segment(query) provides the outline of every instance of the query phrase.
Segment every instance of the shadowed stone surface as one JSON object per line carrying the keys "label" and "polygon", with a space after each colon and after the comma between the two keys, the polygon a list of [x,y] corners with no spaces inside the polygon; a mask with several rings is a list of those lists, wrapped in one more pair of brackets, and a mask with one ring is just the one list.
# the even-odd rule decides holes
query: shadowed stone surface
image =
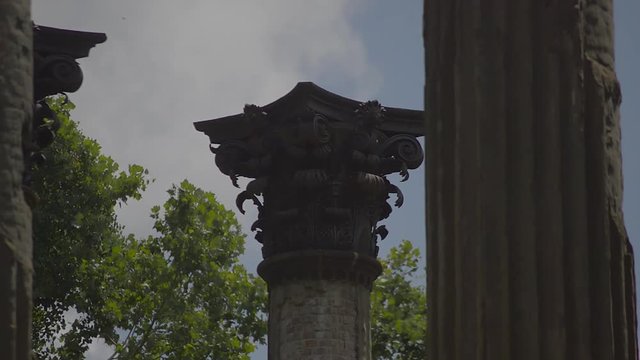
{"label": "shadowed stone surface", "polygon": [[9,360],[26,360],[31,358],[31,287],[32,269],[31,211],[24,198],[22,188],[22,177],[24,168],[23,155],[23,140],[29,139],[32,107],[32,28],[30,16],[30,2],[25,0],[0,0],[0,246],[0,357]]}
{"label": "shadowed stone surface", "polygon": [[620,91],[613,65],[612,0],[467,2],[460,0],[425,0],[427,179],[428,350],[430,359],[445,360],[515,359],[530,360],[618,360],[637,359],[635,293],[632,250],[626,234],[621,208],[622,190],[619,113]]}
{"label": "shadowed stone surface", "polygon": [[269,283],[269,359],[306,359],[367,360],[371,358],[370,309],[370,294],[372,283],[380,274],[382,269],[378,261],[371,257],[359,255],[355,252],[328,250],[305,250],[275,255],[259,264],[258,273]]}
{"label": "shadowed stone surface", "polygon": [[239,176],[254,178],[237,197],[237,205],[242,213],[244,201],[250,200],[258,207],[259,215],[251,230],[257,230],[256,239],[263,244],[263,256],[267,258],[275,254],[304,249],[328,249],[353,251],[375,257],[377,253],[376,238],[386,236],[387,230],[384,226],[378,227],[377,223],[390,215],[391,207],[387,201],[391,193],[396,197],[395,206],[402,206],[403,196],[399,189],[385,178],[390,173],[400,173],[405,181],[409,176],[408,170],[417,168],[423,161],[423,151],[416,137],[422,135],[421,112],[403,109],[386,108],[376,101],[358,102],[328,92],[311,83],[299,83],[292,91],[280,99],[263,107],[247,105],[243,114],[195,123],[195,128],[209,136],[216,164],[223,173],[229,176],[235,185]]}

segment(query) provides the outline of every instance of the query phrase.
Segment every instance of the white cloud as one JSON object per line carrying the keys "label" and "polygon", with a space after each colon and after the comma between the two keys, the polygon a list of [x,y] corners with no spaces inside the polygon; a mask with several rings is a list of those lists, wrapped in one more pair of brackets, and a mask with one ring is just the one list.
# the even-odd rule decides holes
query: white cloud
{"label": "white cloud", "polygon": [[94,339],[90,345],[88,350],[85,354],[86,360],[106,360],[112,355],[114,351],[114,347],[108,345],[101,339]]}

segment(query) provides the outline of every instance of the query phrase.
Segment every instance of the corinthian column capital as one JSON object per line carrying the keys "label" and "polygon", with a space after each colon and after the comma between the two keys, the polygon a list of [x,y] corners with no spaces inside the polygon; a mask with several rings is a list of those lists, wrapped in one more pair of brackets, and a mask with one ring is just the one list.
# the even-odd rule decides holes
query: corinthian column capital
{"label": "corinthian column capital", "polygon": [[353,252],[374,257],[378,254],[377,240],[387,236],[387,229],[378,223],[390,215],[393,205],[402,206],[403,196],[399,188],[387,179],[387,175],[396,173],[401,175],[403,182],[409,178],[409,170],[417,168],[423,161],[423,150],[416,137],[423,135],[421,111],[383,107],[378,101],[359,102],[336,95],[308,82],[299,84],[285,96],[266,106],[246,105],[241,114],[196,123],[195,128],[209,136],[216,165],[237,186],[238,177],[253,178],[237,198],[237,206],[243,214],[245,201],[251,201],[259,210],[258,218],[252,226],[258,241],[263,244],[263,255],[265,259],[277,254],[306,250],[336,250]]}

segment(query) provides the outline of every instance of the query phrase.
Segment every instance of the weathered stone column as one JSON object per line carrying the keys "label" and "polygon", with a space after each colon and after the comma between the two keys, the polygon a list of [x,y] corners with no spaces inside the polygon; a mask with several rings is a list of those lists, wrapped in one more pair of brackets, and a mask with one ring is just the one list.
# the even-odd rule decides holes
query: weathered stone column
{"label": "weathered stone column", "polygon": [[391,207],[387,202],[390,193],[397,194],[396,207],[404,202],[400,190],[386,179],[385,175],[398,172],[407,180],[409,169],[416,169],[424,159],[422,149],[415,137],[422,135],[422,112],[402,109],[384,108],[376,101],[361,103],[332,94],[310,83],[300,83],[286,96],[264,107],[247,105],[243,114],[196,123],[196,129],[205,132],[210,138],[217,166],[236,183],[238,176],[253,178],[238,197],[237,204],[242,212],[245,200],[251,200],[259,208],[259,217],[251,229],[257,231],[256,239],[263,244],[263,261],[257,270],[269,285],[269,360],[334,359],[338,360],[371,359],[370,332],[370,292],[372,283],[382,271],[377,259],[377,238],[387,236],[387,229],[377,223],[390,215]]}
{"label": "weathered stone column", "polygon": [[31,207],[37,203],[37,195],[30,191],[32,163],[44,160],[39,151],[54,140],[57,127],[55,116],[45,103],[44,97],[67,91],[76,91],[82,83],[82,73],[75,59],[88,56],[90,48],[106,40],[106,35],[99,33],[90,33],[34,26],[30,17],[30,1],[0,0],[0,358],[10,360],[32,358],[31,330],[33,265],[32,260],[32,219]]}
{"label": "weathered stone column", "polygon": [[612,0],[556,1],[528,0],[508,1],[425,0],[427,147],[427,232],[429,360],[517,359],[528,360],[574,360],[637,359],[634,273],[632,249],[626,235],[621,208],[622,192],[619,115],[620,91],[614,70]]}
{"label": "weathered stone column", "polygon": [[31,253],[31,211],[23,195],[22,186],[24,165],[23,158],[23,140],[30,140],[30,128],[33,103],[32,80],[32,27],[30,15],[30,0],[0,0],[0,358],[11,360],[28,360],[31,355],[31,276],[32,272]]}

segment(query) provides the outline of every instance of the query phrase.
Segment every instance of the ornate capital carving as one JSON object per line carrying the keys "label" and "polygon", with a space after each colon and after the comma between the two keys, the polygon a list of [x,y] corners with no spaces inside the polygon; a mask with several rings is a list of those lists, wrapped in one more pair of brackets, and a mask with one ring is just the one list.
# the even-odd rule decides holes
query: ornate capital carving
{"label": "ornate capital carving", "polygon": [[91,48],[100,43],[106,41],[106,35],[102,33],[81,32],[34,25],[33,30],[33,62],[34,70],[33,77],[34,107],[32,127],[24,131],[23,151],[25,162],[25,170],[23,176],[23,183],[26,197],[31,205],[35,204],[37,197],[29,187],[31,183],[31,165],[40,163],[45,160],[41,150],[53,142],[59,124],[55,114],[46,103],[44,98],[51,95],[77,91],[81,86],[83,79],[83,74],[76,59],[87,57]]}
{"label": "ornate capital carving", "polygon": [[387,174],[400,173],[403,182],[409,178],[409,170],[417,168],[423,162],[423,150],[416,137],[422,135],[422,112],[400,109],[385,109],[377,100],[361,103],[332,94],[310,83],[300,83],[292,92],[272,104],[262,107],[246,105],[243,113],[235,116],[196,123],[196,128],[210,136],[216,165],[237,186],[239,177],[253,178],[238,196],[236,203],[243,214],[245,201],[250,201],[257,206],[260,215],[251,228],[256,234],[256,239],[263,244],[263,255],[265,259],[277,254],[306,250],[343,250],[375,257],[378,251],[377,240],[387,236],[386,227],[377,225],[393,211],[388,199],[393,195],[395,207],[403,204],[403,196],[399,188],[387,179]]}
{"label": "ornate capital carving", "polygon": [[34,98],[37,102],[48,96],[60,93],[77,91],[81,86],[83,79],[83,73],[76,60],[88,56],[91,48],[100,43],[106,42],[106,35],[102,33],[84,32],[40,26],[34,25],[33,31],[34,43]]}

